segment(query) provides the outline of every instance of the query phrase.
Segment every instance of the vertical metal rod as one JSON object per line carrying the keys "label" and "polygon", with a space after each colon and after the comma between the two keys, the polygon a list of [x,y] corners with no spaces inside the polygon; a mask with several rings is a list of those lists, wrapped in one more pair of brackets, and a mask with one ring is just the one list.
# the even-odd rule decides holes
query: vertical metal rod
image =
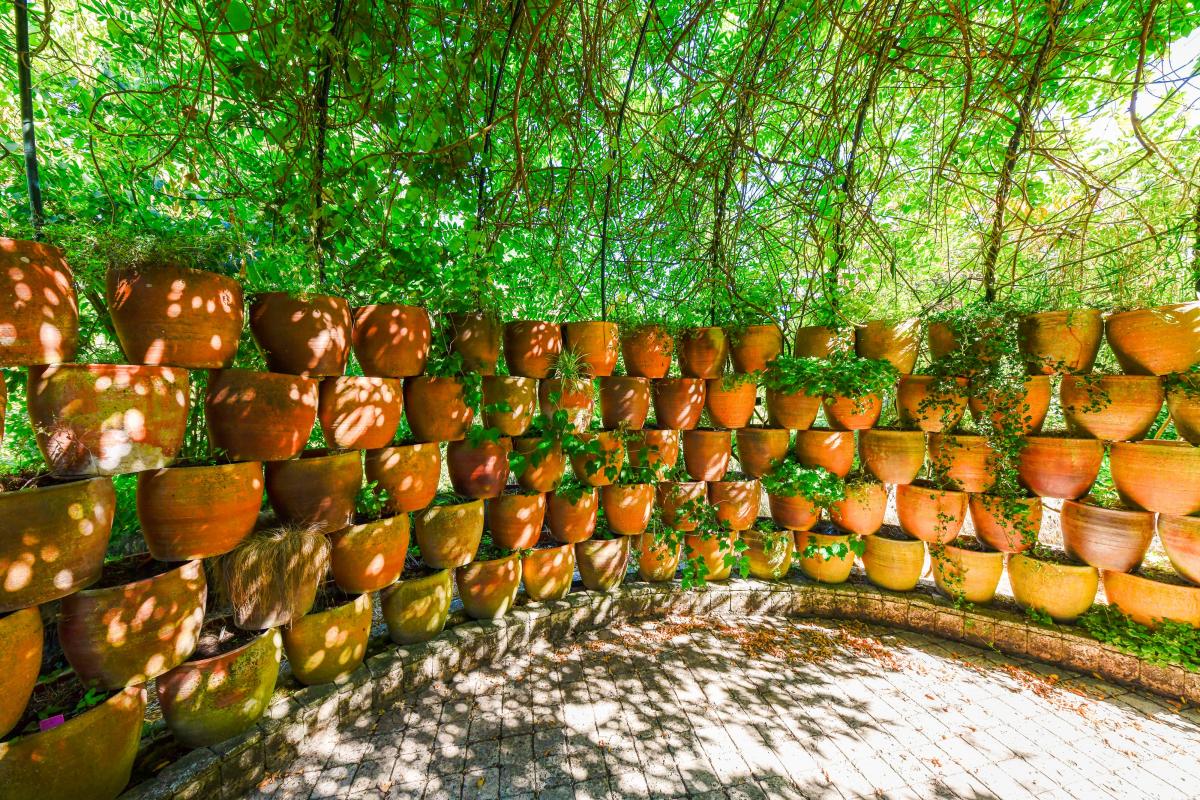
{"label": "vertical metal rod", "polygon": [[31,62],[27,0],[14,0],[16,16],[16,42],[20,105],[23,134],[23,149],[31,216],[35,237],[39,238],[44,222],[44,215],[36,151],[36,138],[34,122],[31,71]]}

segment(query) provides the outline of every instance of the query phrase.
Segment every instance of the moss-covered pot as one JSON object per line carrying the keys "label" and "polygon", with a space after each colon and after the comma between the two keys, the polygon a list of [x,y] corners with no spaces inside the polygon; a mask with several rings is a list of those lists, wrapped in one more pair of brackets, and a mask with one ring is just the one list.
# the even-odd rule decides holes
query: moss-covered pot
{"label": "moss-covered pot", "polygon": [[340,589],[350,594],[355,594],[378,591],[398,580],[403,571],[410,540],[410,520],[407,513],[347,526],[331,535],[331,574]]}
{"label": "moss-covered pot", "polygon": [[502,376],[488,375],[482,379],[482,395],[484,422],[486,427],[496,428],[503,436],[515,437],[525,434],[538,410],[537,379],[515,376]]}
{"label": "moss-covered pot", "polygon": [[484,516],[482,500],[474,500],[463,503],[430,506],[414,515],[414,528],[415,538],[423,559],[429,566],[440,569],[450,569],[469,564],[474,558],[482,537]]}
{"label": "moss-covered pot", "polygon": [[35,607],[22,610],[0,617],[0,741],[15,726],[22,716],[37,680],[43,652],[44,630],[39,610]]}
{"label": "moss-covered pot", "polygon": [[300,458],[267,463],[265,469],[266,492],[272,507],[282,521],[299,525],[320,525],[326,531],[338,530],[353,520],[356,498],[363,482],[363,468],[360,452],[356,450],[337,452],[313,449],[302,454]]}
{"label": "moss-covered pot", "polygon": [[952,598],[960,598],[964,601],[979,604],[990,603],[994,597],[1004,568],[1004,554],[989,550],[985,551],[949,544],[944,546],[940,556],[935,555],[932,560],[935,583],[942,592]]}
{"label": "moss-covered pot", "polygon": [[1092,606],[1096,596],[1099,580],[1098,570],[1090,566],[1058,563],[1044,560],[1022,553],[1017,553],[1008,558],[1008,575],[1015,601],[1024,608],[1031,608],[1049,615],[1056,623],[1072,623]]}
{"label": "moss-covered pot", "polygon": [[384,504],[390,513],[396,514],[420,510],[429,505],[437,494],[442,460],[438,443],[416,443],[369,450],[364,455],[364,468],[366,481],[376,483],[378,489],[386,493]]}
{"label": "moss-covered pot", "polygon": [[627,571],[630,548],[630,537],[620,536],[609,540],[590,539],[575,544],[576,561],[583,584],[588,590],[606,592],[611,591],[621,584]]}
{"label": "moss-covered pot", "polygon": [[0,236],[0,316],[5,328],[4,336],[0,338],[0,367],[24,366],[71,361],[75,357],[78,341],[78,309],[72,271],[68,267],[62,250],[46,243]]}
{"label": "moss-covered pot", "polygon": [[465,612],[473,619],[497,619],[503,617],[514,605],[522,576],[522,559],[518,552],[502,558],[484,561],[476,561],[455,570],[456,581]]}
{"label": "moss-covered pot", "polygon": [[1129,509],[1107,508],[1097,505],[1085,498],[1079,501],[1065,500],[1060,511],[1060,522],[1064,548],[1069,555],[1094,567],[1108,571],[1128,572],[1137,568],[1142,562],[1152,541],[1155,528],[1155,515],[1149,512]]}
{"label": "moss-covered pot", "polygon": [[564,544],[531,550],[522,559],[521,573],[526,592],[531,600],[538,601],[558,600],[564,598],[570,590],[576,565],[574,545]]}
{"label": "moss-covered pot", "polygon": [[863,564],[868,580],[875,585],[888,590],[902,592],[909,591],[916,587],[923,572],[926,553],[925,541],[896,532],[878,534],[865,538],[865,548],[862,558]]}
{"label": "moss-covered pot", "polygon": [[652,582],[663,582],[673,580],[677,571],[681,554],[681,547],[678,542],[656,541],[654,535],[649,532],[641,535],[638,565],[638,575],[641,580]]}
{"label": "moss-covered pot", "polygon": [[283,643],[294,677],[306,686],[333,682],[353,672],[363,661],[370,631],[373,605],[369,594],[361,594],[350,601],[323,611],[308,614],[283,629]]}
{"label": "moss-covered pot", "polygon": [[427,641],[442,633],[446,623],[453,595],[453,570],[444,569],[425,575],[402,579],[381,591],[381,608],[392,642],[403,645]]}
{"label": "moss-covered pot", "polygon": [[205,404],[205,416],[213,445],[222,450],[234,461],[269,461],[293,458],[304,448],[316,419],[319,396],[317,380],[290,374],[256,372],[240,369],[226,369],[210,373]]}
{"label": "moss-covered pot", "polygon": [[146,471],[137,475],[137,514],[149,551],[159,561],[179,561],[216,556],[231,551],[252,532],[261,508],[264,488],[263,466],[259,461],[207,466],[185,466]]}
{"label": "moss-covered pot", "polygon": [[[803,572],[811,579],[828,584],[840,584],[847,580],[854,565],[855,555],[849,548],[849,535],[809,532],[797,534],[797,548],[800,554],[799,564]],[[812,554],[806,555],[810,547],[814,548]]]}
{"label": "moss-covered pot", "polygon": [[746,554],[749,562],[749,571],[752,577],[764,580],[777,580],[787,575],[792,565],[795,546],[795,534],[790,530],[762,531],[756,528],[741,532],[741,537],[747,546]]}
{"label": "moss-covered pot", "polygon": [[1200,628],[1200,587],[1179,584],[1158,580],[1142,575],[1105,571],[1102,576],[1106,597],[1109,603],[1140,624],[1156,629],[1163,620],[1179,622]]}

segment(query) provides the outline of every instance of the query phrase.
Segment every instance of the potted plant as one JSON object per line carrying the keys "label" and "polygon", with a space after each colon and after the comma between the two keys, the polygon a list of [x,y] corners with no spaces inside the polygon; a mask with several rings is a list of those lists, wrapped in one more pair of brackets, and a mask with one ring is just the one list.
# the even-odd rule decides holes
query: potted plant
{"label": "potted plant", "polygon": [[653,322],[631,322],[622,323],[620,330],[620,344],[623,360],[630,376],[654,379],[666,377],[670,366],[675,343],[673,335],[665,324]]}
{"label": "potted plant", "polygon": [[706,381],[701,378],[679,377],[657,379],[653,383],[653,404],[657,425],[676,430],[685,430],[697,427],[704,408],[706,392]]}
{"label": "potted plant", "polygon": [[574,545],[557,543],[545,536],[538,541],[535,548],[522,550],[521,567],[522,578],[526,592],[530,599],[537,602],[563,599],[570,591],[576,566]]}
{"label": "potted plant", "polygon": [[576,561],[583,584],[588,590],[602,592],[612,591],[622,583],[627,571],[630,552],[630,537],[613,534],[609,532],[603,532],[596,536],[574,544]]}
{"label": "potted plant", "polygon": [[505,489],[509,472],[509,458],[513,442],[494,428],[485,428],[477,425],[470,428],[465,439],[447,443],[446,458],[448,475],[453,488],[458,494],[472,498],[491,498],[499,496]]}
{"label": "potted plant", "polygon": [[923,572],[926,555],[926,546],[923,540],[910,536],[897,526],[885,525],[873,535],[865,538],[864,550],[861,556],[866,576],[872,584],[891,591],[906,592],[915,588]]}
{"label": "potted plant", "polygon": [[455,569],[456,582],[464,610],[471,619],[500,619],[514,606],[522,578],[522,552],[499,547],[485,536],[473,562]]}
{"label": "potted plant", "polygon": [[808,358],[825,359],[835,355],[845,355],[853,345],[853,330],[839,328],[839,320],[831,319],[825,323],[799,327],[794,334],[793,355],[799,358]]}
{"label": "potted plant", "polygon": [[410,520],[407,513],[389,513],[387,506],[387,493],[371,482],[359,491],[355,504],[355,517],[353,523],[331,534],[331,574],[337,586],[349,595],[379,591],[399,579],[403,571],[410,542]]}
{"label": "potted plant", "polygon": [[38,679],[43,654],[44,630],[40,612],[35,606],[0,615],[0,642],[3,646],[3,655],[0,660],[0,741],[18,724],[23,716]]}
{"label": "potted plant", "polygon": [[658,512],[652,518],[648,530],[641,535],[639,544],[638,561],[638,575],[641,580],[649,582],[663,582],[673,580],[678,569],[681,556],[684,533],[664,524]]}
{"label": "potted plant", "polygon": [[605,429],[613,429],[621,427],[632,430],[639,430],[644,426],[651,402],[651,379],[639,377],[608,376],[599,378],[599,398],[602,424]]}
{"label": "potted plant", "polygon": [[740,324],[727,327],[726,334],[734,373],[745,374],[758,373],[764,371],[769,363],[782,353],[783,347],[783,339],[782,332],[776,323],[764,320],[758,324]]}
{"label": "potted plant", "polygon": [[896,512],[901,529],[906,533],[928,543],[937,544],[953,541],[958,535],[965,520],[968,498],[964,492],[943,488],[929,481],[916,481],[910,484],[898,485],[895,491]]}
{"label": "potted plant", "polygon": [[621,471],[617,481],[600,487],[600,502],[608,528],[619,535],[638,535],[645,531],[653,514],[656,494],[655,487],[655,476],[652,470],[645,468],[636,469],[626,466]]}
{"label": "potted plant", "polygon": [[823,525],[819,528],[796,535],[797,544],[804,544],[799,556],[799,564],[805,575],[818,582],[830,584],[841,584],[847,580],[853,567],[856,556],[862,554],[865,548],[862,537],[842,531],[827,525]]}
{"label": "potted plant", "polygon": [[771,517],[779,527],[796,531],[806,531],[813,527],[819,519],[821,509],[826,509],[845,497],[845,487],[841,478],[825,469],[807,467],[795,457],[788,457],[778,463],[761,481],[763,489],[767,492]]}
{"label": "potted plant", "polygon": [[930,548],[935,583],[939,589],[956,603],[988,604],[994,598],[1004,567],[1004,555],[989,548],[974,536],[962,536],[947,544],[936,544]]}
{"label": "potted plant", "polygon": [[925,432],[918,430],[901,430],[885,428],[872,428],[858,432],[858,452],[860,461],[865,468],[880,481],[887,484],[905,484],[914,481],[925,463],[926,449]]}
{"label": "potted plant", "polygon": [[708,581],[723,581],[732,577],[735,568],[741,577],[749,576],[749,563],[746,554],[747,545],[741,538],[739,531],[728,529],[719,524],[706,521],[697,527],[695,531],[684,535],[683,553],[684,557],[681,563],[681,585],[685,588],[703,587]]}
{"label": "potted plant", "polygon": [[908,375],[915,369],[920,343],[920,322],[916,317],[895,322],[887,320],[870,320],[855,327],[855,350],[858,357],[862,359],[888,361],[900,375]]}
{"label": "potted plant", "polygon": [[392,641],[400,645],[414,644],[431,640],[442,632],[448,619],[453,593],[452,569],[435,569],[410,559],[400,580],[381,591],[381,610]]}
{"label": "potted plant", "polygon": [[1021,483],[1035,494],[1043,498],[1076,499],[1086,494],[1098,476],[1104,455],[1104,443],[1096,439],[1085,439],[1048,435],[1026,437],[1019,452],[1017,470]]}
{"label": "potted plant", "polygon": [[538,380],[531,378],[512,376],[484,375],[481,380],[484,426],[498,430],[502,435],[512,437],[524,435],[528,430],[538,410],[537,395]]}
{"label": "potted plant", "polygon": [[1132,375],[1163,375],[1186,372],[1200,361],[1200,301],[1132,310],[1109,315],[1105,323],[1105,335],[1123,371]]}
{"label": "potted plant", "polygon": [[897,387],[897,412],[902,426],[928,432],[950,431],[957,427],[966,410],[968,401],[967,392],[968,380],[964,377],[949,375],[900,375]]}
{"label": "potted plant", "polygon": [[717,378],[711,378],[706,381],[705,406],[714,425],[719,428],[738,430],[747,426],[753,416],[757,399],[757,383],[759,372],[737,372]]}
{"label": "potted plant", "polygon": [[656,486],[656,503],[660,513],[662,524],[671,529],[685,532],[695,530],[699,522],[697,514],[707,510],[707,485],[701,481],[662,481]]}
{"label": "potted plant", "polygon": [[527,492],[518,485],[510,485],[499,495],[485,500],[485,518],[487,530],[497,547],[513,550],[525,550],[534,546],[540,539],[546,510],[546,494],[539,492]]}
{"label": "potted plant", "polygon": [[547,521],[551,536],[557,541],[564,544],[573,544],[591,538],[597,528],[599,498],[597,490],[576,480],[566,480],[547,496]]}
{"label": "potted plant", "polygon": [[432,344],[432,325],[428,312],[422,307],[397,303],[379,303],[360,306],[353,309],[352,346],[364,375],[370,377],[404,378],[420,375],[424,371]]}
{"label": "potted plant", "polygon": [[542,379],[548,377],[556,359],[563,348],[561,331],[558,325],[550,322],[533,320],[519,320],[506,323],[504,327],[504,358],[511,375]]}
{"label": "potted plant", "polygon": [[686,377],[704,379],[719,377],[724,372],[729,350],[727,338],[723,329],[716,326],[709,327],[694,327],[684,330],[677,341],[677,352],[681,374]]}
{"label": "potted plant", "polygon": [[250,328],[267,359],[268,368],[273,372],[314,377],[337,376],[344,374],[350,351],[352,322],[349,305],[344,298],[330,295],[275,291],[257,294],[252,300],[250,312]]}
{"label": "potted plant", "polygon": [[356,450],[336,452],[325,449],[304,451],[297,459],[269,462],[265,465],[265,480],[266,492],[272,507],[283,523],[302,526],[317,525],[327,532],[342,529],[354,518],[355,500],[363,484],[363,468],[360,452]]}
{"label": "potted plant", "polygon": [[1018,321],[1018,339],[1021,353],[1031,374],[1054,374],[1073,375],[1090,373],[1096,358],[1103,334],[1103,324],[1100,311],[1092,309],[1071,309],[1025,314]]}
{"label": "potted plant", "polygon": [[632,468],[639,469],[645,468],[653,471],[660,478],[676,467],[680,446],[680,431],[673,429],[645,428],[637,431],[630,431],[626,437],[627,464]]}
{"label": "potted plant", "polygon": [[1064,552],[1040,546],[1010,556],[1007,568],[1014,599],[1022,608],[1049,616],[1055,623],[1066,624],[1072,623],[1093,605],[1098,588],[1099,574],[1096,568],[1080,563]]}
{"label": "potted plant", "polygon": [[748,475],[761,478],[771,469],[775,462],[781,460],[787,455],[791,442],[791,432],[783,428],[769,428],[753,426],[738,429],[735,433],[736,456],[741,469]]}
{"label": "potted plant", "polygon": [[928,440],[928,453],[931,471],[940,480],[963,492],[972,493],[986,492],[996,484],[999,457],[988,438],[983,436],[953,433],[930,433]]}
{"label": "potted plant", "polygon": [[567,449],[575,477],[584,484],[596,487],[609,485],[618,479],[624,465],[626,448],[622,433],[611,431],[593,431],[567,437],[564,441],[564,445]]}
{"label": "potted plant", "polygon": [[566,322],[562,327],[564,349],[577,353],[583,363],[588,374],[595,377],[606,377],[611,375],[616,365],[619,352],[618,327],[616,323],[602,321]]}
{"label": "potted plant", "polygon": [[750,575],[761,580],[778,580],[786,576],[791,568],[795,547],[795,535],[792,530],[777,527],[770,519],[758,519],[753,527],[741,533],[741,538],[747,545],[746,554]]}
{"label": "potted plant", "polygon": [[1138,440],[1145,437],[1153,425],[1163,405],[1164,393],[1163,379],[1156,376],[1095,375],[1068,375],[1063,377],[1060,387],[1060,399],[1067,430],[1074,435],[1112,441]]}
{"label": "potted plant", "polygon": [[1091,566],[1107,571],[1130,572],[1140,566],[1152,542],[1155,528],[1155,517],[1153,513],[1130,508],[1123,503],[1114,491],[1104,491],[1102,487],[1097,487],[1096,491],[1080,500],[1064,500],[1060,513],[1060,522],[1064,548],[1068,555]]}
{"label": "potted plant", "polygon": [[74,359],[77,348],[79,321],[73,273],[67,264],[62,250],[46,243],[0,237],[0,274],[3,278],[0,306],[0,316],[10,328],[0,342],[0,367],[41,365],[68,362]]}
{"label": "potted plant", "polygon": [[887,489],[882,483],[867,473],[857,472],[847,476],[844,481],[844,497],[833,502],[829,507],[830,520],[841,529],[855,535],[866,536],[873,534],[882,527],[888,499]]}
{"label": "potted plant", "polygon": [[695,480],[710,481],[720,481],[727,470],[732,451],[732,436],[729,430],[717,430],[709,428],[695,428],[681,432],[681,439],[685,468],[689,476]]}
{"label": "potted plant", "polygon": [[390,513],[397,514],[420,510],[429,505],[437,493],[442,461],[439,444],[435,443],[405,443],[368,451],[364,454],[364,471],[367,482],[376,486],[386,496],[385,507]]}
{"label": "potted plant", "polygon": [[342,449],[375,449],[387,446],[395,436],[400,424],[403,407],[402,382],[398,379],[375,377],[341,376],[324,378],[319,385],[317,414],[324,437],[331,447]]}
{"label": "potted plant", "polygon": [[824,382],[820,393],[823,397],[822,406],[830,427],[839,430],[859,430],[873,427],[882,413],[883,395],[893,392],[899,374],[889,361],[858,358],[841,358],[832,361],[824,371]]}
{"label": "potted plant", "polygon": [[761,497],[761,486],[759,480],[740,473],[729,473],[721,479],[708,482],[708,501],[714,510],[718,521],[722,526],[735,531],[746,530],[753,525],[758,514]]}
{"label": "potted plant", "polygon": [[969,510],[976,536],[992,549],[1006,553],[1017,553],[1025,551],[1037,544],[1042,518],[1042,501],[1040,497],[1003,494],[972,494],[969,499]]}
{"label": "potted plant", "polygon": [[137,514],[150,554],[159,561],[183,561],[220,555],[231,550],[252,533],[261,508],[264,489],[263,465],[259,462],[215,463],[208,459],[137,473]]}
{"label": "potted plant", "polygon": [[855,452],[855,433],[851,431],[837,431],[815,428],[797,431],[793,446],[793,451],[801,463],[807,466],[824,468],[841,477],[845,477],[853,467]]}
{"label": "potted plant", "polygon": [[218,595],[233,611],[234,624],[244,630],[261,630],[286,624],[304,615],[313,607],[318,587],[328,571],[330,556],[330,542],[317,526],[277,525],[258,529],[230,552],[215,558],[211,570]]}
{"label": "potted plant", "polygon": [[1102,578],[1107,601],[1140,625],[1155,629],[1167,622],[1183,623],[1194,628],[1200,627],[1200,588],[1189,584],[1167,570],[1142,567],[1138,572],[1128,573],[1104,570]]}
{"label": "potted plant", "polygon": [[766,406],[770,426],[795,430],[806,430],[812,426],[821,404],[821,393],[825,385],[825,372],[829,365],[817,358],[806,358],[781,355],[772,361],[764,375],[763,382],[766,389]]}
{"label": "potted plant", "polygon": [[456,354],[442,355],[436,352],[427,363],[427,375],[406,378],[404,382],[404,403],[407,409],[407,417],[414,439],[425,442],[456,441],[465,438],[474,418],[475,410],[482,401],[481,377],[476,373],[467,371],[460,356]]}
{"label": "potted plant", "polygon": [[541,379],[538,388],[539,405],[541,413],[547,417],[553,417],[560,409],[566,413],[569,429],[577,433],[587,430],[591,423],[595,401],[593,383],[587,365],[575,351],[567,349],[561,352],[554,358],[553,372],[555,377]]}
{"label": "potted plant", "polygon": [[538,413],[528,434],[513,440],[513,450],[510,456],[510,468],[521,487],[530,492],[549,492],[554,490],[564,478],[568,456],[567,452],[570,429],[567,412],[560,408],[551,415]]}
{"label": "potted plant", "polygon": [[273,461],[293,458],[304,448],[316,419],[319,396],[317,380],[289,374],[255,372],[241,369],[225,369],[210,373],[205,402],[205,415],[212,444],[234,461]]}
{"label": "potted plant", "polygon": [[474,558],[482,537],[484,516],[482,500],[467,498],[451,493],[438,493],[431,505],[414,514],[414,537],[424,563],[434,568],[451,569],[470,563]]}
{"label": "potted plant", "polygon": [[1018,430],[1022,435],[1040,432],[1050,407],[1051,391],[1050,378],[1044,375],[1022,377],[1019,381],[1014,381],[1016,388],[1006,387],[985,389],[977,388],[969,396],[968,407],[977,423],[986,415],[990,416],[993,428],[999,429],[1006,425]]}
{"label": "potted plant", "polygon": [[305,615],[291,621],[282,630],[283,645],[294,677],[303,685],[316,685],[335,682],[346,677],[361,665],[365,657],[373,610],[370,594],[348,595],[327,584],[318,593],[313,609]]}

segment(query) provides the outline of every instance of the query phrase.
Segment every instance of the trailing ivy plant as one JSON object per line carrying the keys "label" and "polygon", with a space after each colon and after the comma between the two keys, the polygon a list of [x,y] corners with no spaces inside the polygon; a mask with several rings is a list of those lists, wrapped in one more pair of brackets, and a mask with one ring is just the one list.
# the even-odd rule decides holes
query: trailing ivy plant
{"label": "trailing ivy plant", "polygon": [[761,478],[761,486],[770,495],[793,497],[803,497],[822,509],[827,509],[835,503],[845,498],[845,484],[842,478],[823,468],[805,466],[790,452],[786,457],[776,462],[768,473]]}
{"label": "trailing ivy plant", "polygon": [[770,362],[763,377],[763,384],[770,390],[787,395],[803,393],[817,398],[823,394],[826,384],[826,373],[830,364],[825,360],[809,357],[799,357],[780,354]]}
{"label": "trailing ivy plant", "polygon": [[856,410],[861,411],[867,398],[871,396],[883,396],[893,392],[899,376],[897,369],[887,360],[861,358],[851,355],[836,355],[827,361],[820,392],[821,396],[833,396],[854,400]]}

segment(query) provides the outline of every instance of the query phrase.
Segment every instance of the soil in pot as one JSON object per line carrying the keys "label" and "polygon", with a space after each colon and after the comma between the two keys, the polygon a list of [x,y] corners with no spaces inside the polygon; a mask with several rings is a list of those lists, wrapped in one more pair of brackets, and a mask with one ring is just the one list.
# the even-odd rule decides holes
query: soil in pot
{"label": "soil in pot", "polygon": [[453,593],[453,569],[438,570],[410,562],[401,579],[381,592],[381,609],[392,641],[401,645],[414,644],[430,640],[442,632],[448,619]]}
{"label": "soil in pot", "polygon": [[347,595],[328,585],[318,593],[317,601],[310,613],[293,621],[282,630],[283,645],[294,677],[305,686],[335,682],[347,676],[361,665],[365,657],[373,610],[370,594]]}

